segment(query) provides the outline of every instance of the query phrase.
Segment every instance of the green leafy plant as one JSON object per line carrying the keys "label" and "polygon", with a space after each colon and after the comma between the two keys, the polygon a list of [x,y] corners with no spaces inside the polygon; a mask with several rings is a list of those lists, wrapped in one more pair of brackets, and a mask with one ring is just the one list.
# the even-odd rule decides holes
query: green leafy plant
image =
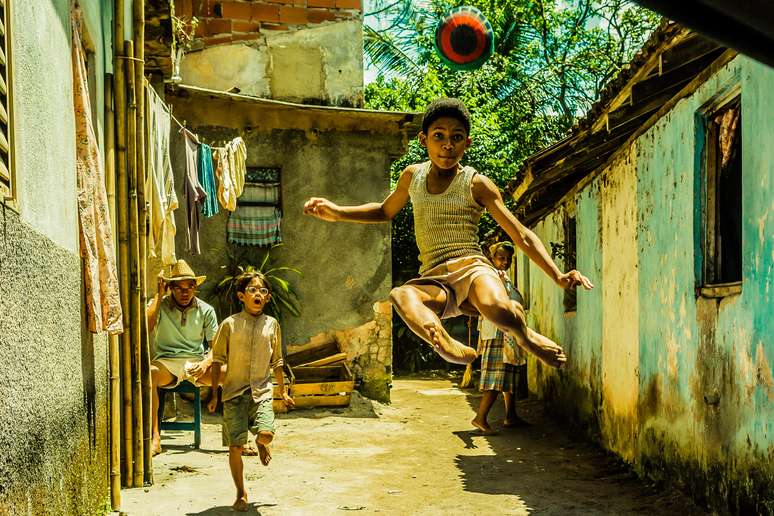
{"label": "green leafy plant", "polygon": [[263,251],[264,255],[254,263],[250,263],[244,254],[228,254],[229,263],[221,267],[226,270],[226,275],[215,287],[213,293],[222,316],[226,316],[238,312],[243,308],[237,296],[236,285],[237,280],[243,273],[260,272],[270,284],[272,292],[271,301],[265,306],[265,313],[280,320],[287,314],[297,317],[301,314],[300,301],[287,275],[295,275],[299,278],[303,276],[300,270],[296,268],[277,264],[273,252],[283,244],[277,244]]}

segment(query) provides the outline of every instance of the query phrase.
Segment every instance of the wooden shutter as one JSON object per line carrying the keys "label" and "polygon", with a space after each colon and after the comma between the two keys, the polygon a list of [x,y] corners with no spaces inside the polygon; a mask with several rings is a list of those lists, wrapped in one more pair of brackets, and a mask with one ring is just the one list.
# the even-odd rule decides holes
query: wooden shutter
{"label": "wooden shutter", "polygon": [[0,200],[13,197],[13,172],[11,150],[12,132],[10,92],[10,39],[9,28],[10,24],[9,3],[13,0],[0,0]]}

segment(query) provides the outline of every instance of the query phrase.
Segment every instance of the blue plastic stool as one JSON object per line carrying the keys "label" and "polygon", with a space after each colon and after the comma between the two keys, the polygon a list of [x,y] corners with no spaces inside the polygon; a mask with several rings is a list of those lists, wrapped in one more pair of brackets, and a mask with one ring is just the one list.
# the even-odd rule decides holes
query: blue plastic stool
{"label": "blue plastic stool", "polygon": [[[201,404],[199,388],[188,381],[183,381],[177,386],[171,389],[159,388],[159,400],[158,417],[160,430],[185,430],[194,432],[194,447],[199,449],[201,440]],[[194,422],[163,422],[164,410],[164,402],[167,391],[181,393],[192,393],[194,396]]]}

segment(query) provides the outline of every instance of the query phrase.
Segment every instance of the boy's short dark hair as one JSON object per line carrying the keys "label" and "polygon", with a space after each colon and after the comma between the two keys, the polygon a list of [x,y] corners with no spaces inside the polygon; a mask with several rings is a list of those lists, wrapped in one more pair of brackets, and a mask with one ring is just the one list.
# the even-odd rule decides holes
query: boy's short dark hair
{"label": "boy's short dark hair", "polygon": [[422,125],[422,130],[426,135],[430,126],[435,120],[444,117],[451,117],[460,121],[464,126],[467,133],[470,134],[470,114],[464,103],[458,99],[454,98],[440,98],[431,102],[427,107],[423,116]]}
{"label": "boy's short dark hair", "polygon": [[492,259],[498,250],[502,249],[508,252],[510,259],[514,259],[513,258],[515,254],[515,249],[512,243],[508,241],[502,241],[491,245],[489,248],[489,252]]}
{"label": "boy's short dark hair", "polygon": [[261,272],[254,271],[252,272],[245,272],[238,276],[235,282],[236,290],[238,292],[244,293],[247,287],[254,278],[259,278],[261,281],[264,287],[268,289],[270,294],[272,289],[270,284],[265,277]]}

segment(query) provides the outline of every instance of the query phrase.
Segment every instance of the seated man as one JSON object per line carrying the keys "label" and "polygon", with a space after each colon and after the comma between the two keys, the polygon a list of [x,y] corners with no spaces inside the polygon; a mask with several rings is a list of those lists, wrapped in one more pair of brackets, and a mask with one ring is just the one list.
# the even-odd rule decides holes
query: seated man
{"label": "seated man", "polygon": [[[217,316],[212,306],[196,297],[196,288],[204,282],[207,276],[196,276],[190,266],[183,260],[178,260],[173,266],[170,274],[166,277],[160,272],[158,280],[158,291],[147,307],[146,314],[151,344],[152,415],[153,419],[152,455],[161,453],[158,413],[159,398],[157,388],[173,388],[186,379],[198,386],[211,384],[211,371],[212,357],[211,344],[217,329]],[[205,356],[204,341],[207,341],[209,350]],[[223,365],[220,377],[224,378],[225,368]],[[169,288],[171,295],[166,293]]]}

